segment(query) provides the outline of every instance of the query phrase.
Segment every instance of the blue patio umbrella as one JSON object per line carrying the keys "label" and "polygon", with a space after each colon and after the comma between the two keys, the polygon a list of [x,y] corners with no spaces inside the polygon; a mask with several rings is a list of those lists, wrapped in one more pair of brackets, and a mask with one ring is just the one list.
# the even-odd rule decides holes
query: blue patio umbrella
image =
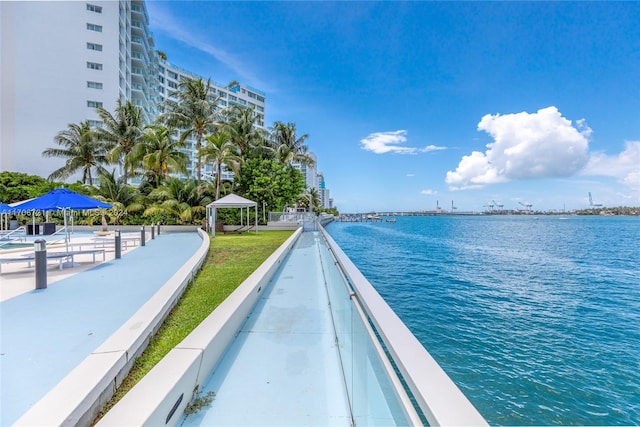
{"label": "blue patio umbrella", "polygon": [[67,217],[66,212],[73,210],[86,210],[102,208],[111,208],[111,205],[74,192],[65,188],[53,189],[48,193],[42,196],[14,205],[12,209],[17,212],[21,212],[25,213],[30,211],[34,213],[37,211],[45,212],[63,210],[65,232],[65,242],[68,250],[68,244]]}
{"label": "blue patio umbrella", "polygon": [[18,204],[14,205],[12,209],[20,211],[48,211],[63,210],[67,209],[72,210],[85,210],[101,208],[111,208],[111,205],[74,192],[65,188],[55,189],[44,195]]}

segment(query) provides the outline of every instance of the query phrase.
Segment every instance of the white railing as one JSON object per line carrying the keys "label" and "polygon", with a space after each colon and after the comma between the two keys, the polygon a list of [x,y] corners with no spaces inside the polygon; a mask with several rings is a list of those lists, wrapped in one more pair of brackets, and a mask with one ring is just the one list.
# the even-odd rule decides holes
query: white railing
{"label": "white railing", "polygon": [[337,266],[341,271],[346,285],[352,293],[351,300],[356,307],[356,311],[361,312],[364,317],[363,322],[373,325],[381,340],[430,426],[443,425],[459,426],[464,425],[482,426],[487,425],[486,421],[471,403],[373,287],[326,231],[320,227],[322,233]]}
{"label": "white railing", "polygon": [[305,216],[309,213],[301,212],[269,212],[269,222],[301,222],[305,220]]}
{"label": "white railing", "polygon": [[69,238],[67,227],[63,226],[47,237],[46,241],[48,246],[49,245],[57,243],[64,241]]}
{"label": "white railing", "polygon": [[26,227],[22,226],[16,229],[8,231],[0,231],[0,246],[6,245],[12,242],[19,241],[26,242]]}

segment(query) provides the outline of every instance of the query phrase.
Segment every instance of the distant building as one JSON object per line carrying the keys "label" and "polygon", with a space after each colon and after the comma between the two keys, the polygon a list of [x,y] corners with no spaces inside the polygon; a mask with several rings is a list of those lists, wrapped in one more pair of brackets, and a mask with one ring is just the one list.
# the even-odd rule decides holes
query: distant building
{"label": "distant building", "polygon": [[323,173],[317,170],[317,158],[315,154],[309,151],[308,155],[314,160],[314,165],[310,166],[295,162],[291,165],[301,171],[305,178],[307,188],[315,188],[321,201],[321,206],[324,208],[332,208],[332,200],[329,196],[329,191],[326,187]]}
{"label": "distant building", "polygon": [[332,200],[330,197],[330,190],[326,187],[323,172],[318,172],[317,176],[318,186],[317,188],[322,207],[328,209],[332,207]]}
{"label": "distant building", "polygon": [[307,155],[313,160],[314,164],[312,165],[307,165],[296,162],[291,163],[293,167],[301,171],[305,179],[306,187],[309,188],[317,188],[317,171],[316,166],[317,162],[317,158],[315,154],[311,152],[308,152]]}
{"label": "distant building", "polygon": [[[88,120],[93,127],[102,125],[94,109],[100,106],[113,113],[117,100],[129,100],[141,107],[145,123],[151,123],[159,113],[159,103],[174,91],[182,78],[198,76],[159,59],[149,24],[145,2],[140,0],[90,1],[85,2],[73,1],[39,2],[21,1],[0,1],[0,61],[1,65],[0,138],[0,171],[17,171],[46,177],[54,170],[62,166],[65,160],[42,158],[42,150],[56,146],[53,138],[70,124]],[[212,82],[215,92],[210,95],[221,97],[220,107],[233,104],[255,106],[260,124],[264,126],[265,93],[239,84],[230,88]],[[190,163],[188,167],[191,174],[195,168],[195,147],[189,146]],[[215,172],[205,165],[204,174],[209,177]]]}

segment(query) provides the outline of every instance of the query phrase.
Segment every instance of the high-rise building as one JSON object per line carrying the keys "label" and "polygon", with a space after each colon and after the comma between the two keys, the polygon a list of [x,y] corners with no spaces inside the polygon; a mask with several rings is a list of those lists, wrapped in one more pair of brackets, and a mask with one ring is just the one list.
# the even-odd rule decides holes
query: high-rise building
{"label": "high-rise building", "polygon": [[[224,85],[210,80],[210,101],[216,100],[220,109],[235,105],[252,108],[257,117],[256,124],[264,129],[265,122],[265,93],[259,90],[236,82]],[[206,81],[207,79],[185,70],[162,59],[159,65],[159,90],[162,100],[169,98],[171,94],[176,92],[181,81],[188,78],[195,79],[201,78]],[[189,176],[196,177],[197,158],[195,137],[186,141],[186,151],[189,157],[189,161],[187,167]],[[209,164],[202,164],[202,175],[204,179],[213,179],[217,171]],[[222,179],[232,181],[234,176],[233,172],[225,169],[223,164]]]}
{"label": "high-rise building", "polygon": [[[144,0],[88,1],[49,2],[0,1],[1,70],[0,137],[0,171],[17,171],[45,177],[65,163],[63,159],[42,158],[42,150],[56,146],[53,138],[70,124],[88,120],[93,127],[102,125],[95,109],[100,106],[110,112],[114,111],[118,100],[129,101],[142,108],[145,124],[153,121],[159,112],[159,103],[177,89],[181,79],[201,77],[159,59],[149,25],[149,19]],[[211,97],[220,97],[219,107],[231,105],[255,106],[259,124],[264,127],[265,93],[239,84],[230,86],[214,83]],[[195,146],[189,146],[190,175],[195,167]],[[209,166],[204,168],[205,177],[214,173]]]}
{"label": "high-rise building", "polygon": [[317,185],[318,196],[320,200],[322,208],[332,208],[332,199],[330,199],[330,190],[326,187],[323,173],[318,171],[317,176],[318,187]]}
{"label": "high-rise building", "polygon": [[158,91],[155,46],[148,28],[148,18],[144,1],[122,1],[0,2],[1,52],[1,92],[0,169],[23,172],[46,176],[63,164],[63,159],[47,159],[40,156],[43,150],[54,145],[54,136],[70,124],[88,120],[93,125],[101,125],[95,109],[101,107],[113,112],[118,99],[129,100],[142,107],[147,122],[157,113]]}
{"label": "high-rise building", "polygon": [[297,169],[303,174],[307,188],[317,188],[317,170],[316,166],[317,162],[317,156],[312,152],[308,152],[307,156],[313,160],[313,165],[308,165],[297,162],[293,162],[292,166]]}
{"label": "high-rise building", "polygon": [[305,179],[307,189],[313,188],[316,189],[319,198],[321,202],[321,207],[326,208],[332,208],[332,200],[329,196],[329,191],[326,187],[323,173],[317,170],[317,156],[312,152],[308,152],[307,155],[313,160],[314,164],[312,165],[307,165],[296,162],[292,163],[292,166],[301,171]]}

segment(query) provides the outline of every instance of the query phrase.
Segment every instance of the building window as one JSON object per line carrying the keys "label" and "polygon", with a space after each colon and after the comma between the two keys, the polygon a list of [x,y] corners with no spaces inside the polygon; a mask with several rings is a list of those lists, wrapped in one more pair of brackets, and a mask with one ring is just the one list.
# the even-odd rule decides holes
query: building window
{"label": "building window", "polygon": [[172,81],[168,81],[167,83],[169,87],[175,89],[177,88],[177,84],[176,83]]}
{"label": "building window", "polygon": [[103,69],[103,65],[99,63],[89,62],[87,62],[87,68],[97,70],[101,70]]}
{"label": "building window", "polygon": [[102,32],[102,26],[100,25],[89,23],[87,23],[87,29],[93,31],[98,32]]}
{"label": "building window", "polygon": [[103,107],[103,103],[102,102],[94,101],[89,101],[91,100],[87,101],[87,107],[92,108],[101,108]]}
{"label": "building window", "polygon": [[178,80],[178,74],[174,72],[170,71],[167,72],[167,73],[169,77],[175,80]]}
{"label": "building window", "polygon": [[237,101],[238,98],[236,96],[230,95],[229,96],[229,100],[232,101]]}
{"label": "building window", "polygon": [[98,51],[102,51],[103,50],[103,46],[100,44],[93,43],[87,42],[87,49],[92,50]]}
{"label": "building window", "polygon": [[86,6],[87,10],[93,12],[98,13],[102,13],[102,7],[100,6],[95,5],[87,3]]}
{"label": "building window", "polygon": [[87,81],[87,86],[88,88],[99,89],[103,89],[103,83],[99,82],[89,81]]}
{"label": "building window", "polygon": [[160,82],[164,84],[165,82],[165,81],[164,77],[160,76],[158,78]]}
{"label": "building window", "polygon": [[88,124],[92,127],[97,128],[101,128],[103,124],[103,122],[98,120],[88,120]]}
{"label": "building window", "polygon": [[257,96],[257,100],[260,102],[264,103],[265,102],[265,98],[261,96]]}

